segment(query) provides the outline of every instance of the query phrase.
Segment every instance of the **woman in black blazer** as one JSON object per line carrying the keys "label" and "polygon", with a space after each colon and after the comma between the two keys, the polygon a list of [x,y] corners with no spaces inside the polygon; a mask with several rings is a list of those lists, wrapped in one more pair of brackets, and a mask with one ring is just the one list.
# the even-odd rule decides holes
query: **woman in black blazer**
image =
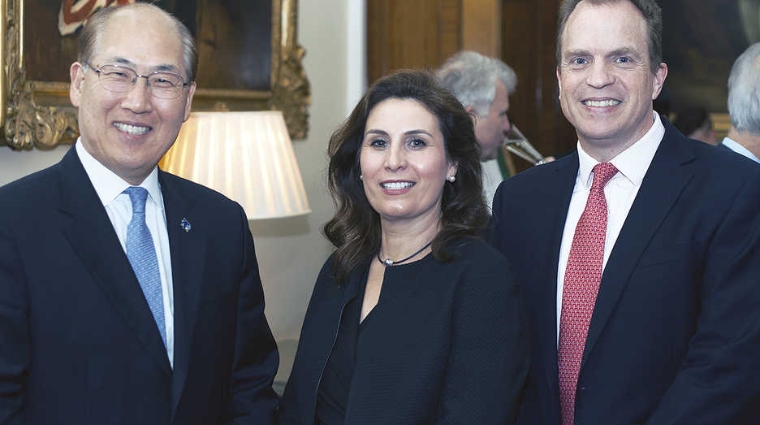
{"label": "woman in black blazer", "polygon": [[365,95],[344,124],[330,139],[329,187],[338,211],[323,229],[336,249],[320,272],[304,322],[294,365],[281,403],[279,424],[384,424],[512,424],[527,371],[527,338],[519,294],[507,261],[478,238],[489,217],[482,195],[480,153],[474,134],[472,118],[452,95],[440,87],[428,72],[403,71],[379,80]]}

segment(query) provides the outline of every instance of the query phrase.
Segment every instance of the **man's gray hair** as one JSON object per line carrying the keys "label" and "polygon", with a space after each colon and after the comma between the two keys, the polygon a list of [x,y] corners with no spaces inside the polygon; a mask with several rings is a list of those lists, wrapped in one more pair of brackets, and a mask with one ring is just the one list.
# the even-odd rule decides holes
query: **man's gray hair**
{"label": "man's gray hair", "polygon": [[732,126],[739,132],[748,132],[760,136],[760,41],[752,45],[736,59],[730,73],[728,84],[728,108]]}
{"label": "man's gray hair", "polygon": [[496,82],[501,81],[509,94],[513,93],[517,84],[517,78],[514,70],[500,60],[488,57],[472,51],[461,51],[448,59],[436,73],[437,78],[442,85],[458,98],[464,107],[472,106],[478,116],[488,115],[490,107],[495,97]]}

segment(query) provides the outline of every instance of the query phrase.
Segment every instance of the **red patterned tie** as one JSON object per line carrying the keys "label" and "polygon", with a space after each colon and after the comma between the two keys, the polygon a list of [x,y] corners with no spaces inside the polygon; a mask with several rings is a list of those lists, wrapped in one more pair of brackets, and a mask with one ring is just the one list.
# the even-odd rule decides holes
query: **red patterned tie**
{"label": "red patterned tie", "polygon": [[618,171],[611,163],[598,163],[593,170],[594,176],[587,203],[577,225],[571,247],[564,280],[560,324],[558,359],[560,396],[563,425],[574,425],[574,416],[575,398],[579,372],[589,326],[601,280],[607,222],[607,205],[603,187]]}

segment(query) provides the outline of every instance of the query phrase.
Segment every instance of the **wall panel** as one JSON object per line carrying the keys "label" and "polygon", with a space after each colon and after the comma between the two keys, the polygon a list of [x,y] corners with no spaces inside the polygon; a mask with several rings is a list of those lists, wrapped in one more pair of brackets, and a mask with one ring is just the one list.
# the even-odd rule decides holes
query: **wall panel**
{"label": "wall panel", "polygon": [[368,80],[370,84],[380,77],[400,68],[435,68],[446,58],[460,49],[462,45],[461,24],[462,4],[461,0],[370,0],[367,4],[367,28]]}
{"label": "wall panel", "polygon": [[[561,155],[574,150],[576,139],[575,132],[563,116],[559,104],[555,72],[556,66],[555,56],[556,20],[559,0],[369,0],[367,6],[368,80],[370,84],[379,77],[399,68],[436,68],[447,58],[460,49],[469,49],[487,55],[501,58],[515,70],[518,76],[518,88],[510,98],[510,117],[538,150],[545,155]],[[529,164],[517,158],[515,162],[519,169],[527,168]]]}

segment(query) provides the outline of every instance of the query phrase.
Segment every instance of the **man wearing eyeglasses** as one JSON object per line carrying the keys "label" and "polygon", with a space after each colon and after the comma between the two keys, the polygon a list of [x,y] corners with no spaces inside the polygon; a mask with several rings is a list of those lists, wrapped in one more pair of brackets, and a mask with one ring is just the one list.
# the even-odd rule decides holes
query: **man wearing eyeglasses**
{"label": "man wearing eyeglasses", "polygon": [[91,18],[81,34],[78,60],[70,67],[70,97],[79,114],[81,136],[59,164],[0,188],[1,205],[0,217],[0,424],[264,424],[272,424],[277,398],[271,387],[278,364],[276,347],[264,315],[264,298],[248,223],[241,207],[216,192],[158,170],[157,162],[172,145],[183,122],[188,118],[195,89],[196,51],[188,30],[172,16],[147,2],[103,9]]}

